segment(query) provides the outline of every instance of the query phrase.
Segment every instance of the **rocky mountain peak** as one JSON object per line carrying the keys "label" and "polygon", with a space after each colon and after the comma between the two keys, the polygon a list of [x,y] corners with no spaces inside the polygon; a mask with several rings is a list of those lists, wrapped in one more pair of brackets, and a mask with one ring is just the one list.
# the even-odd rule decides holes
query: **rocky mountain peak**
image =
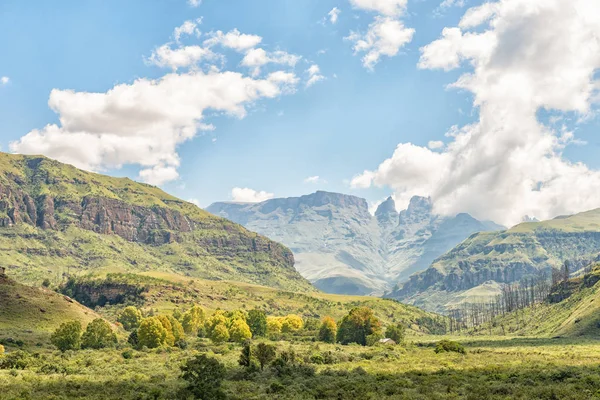
{"label": "rocky mountain peak", "polygon": [[410,201],[407,209],[399,213],[399,221],[401,225],[406,225],[418,223],[428,220],[432,217],[432,211],[433,205],[432,201],[430,197],[413,196]]}
{"label": "rocky mountain peak", "polygon": [[318,191],[312,194],[303,196],[300,197],[300,202],[313,207],[317,207],[329,204],[339,207],[349,207],[353,206],[364,209],[368,209],[368,205],[366,200],[355,196],[323,191]]}
{"label": "rocky mountain peak", "polygon": [[392,223],[397,224],[398,220],[398,213],[396,210],[395,202],[391,196],[379,205],[375,213],[375,216],[380,223]]}

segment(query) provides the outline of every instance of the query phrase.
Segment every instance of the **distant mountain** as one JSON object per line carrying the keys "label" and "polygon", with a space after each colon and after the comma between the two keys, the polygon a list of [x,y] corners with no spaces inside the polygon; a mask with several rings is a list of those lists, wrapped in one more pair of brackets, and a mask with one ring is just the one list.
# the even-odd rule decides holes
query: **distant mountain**
{"label": "distant mountain", "polygon": [[171,271],[182,275],[209,279],[230,280],[253,283],[295,291],[312,291],[312,286],[295,270],[293,255],[289,249],[227,220],[216,217],[189,203],[169,195],[158,188],[127,179],[115,178],[83,171],[38,155],[32,157],[0,153],[0,263],[17,281],[38,284],[45,278],[55,281],[61,280],[67,274],[155,271]]}
{"label": "distant mountain", "polygon": [[467,214],[460,214],[454,217],[444,217],[433,214],[431,199],[414,196],[406,210],[397,213],[394,201],[391,197],[379,205],[374,216],[370,214],[366,200],[355,196],[319,191],[313,194],[298,197],[274,199],[255,204],[224,202],[214,203],[206,209],[216,215],[229,219],[290,247],[294,254],[298,271],[320,289],[326,292],[344,294],[380,294],[392,288],[397,282],[406,280],[412,273],[425,269],[432,261],[475,232],[504,229],[495,223],[478,221]]}
{"label": "distant mountain", "polygon": [[505,231],[476,233],[444,255],[436,259],[428,269],[418,274],[411,276],[409,281],[401,285],[387,296],[431,310],[441,312],[464,296],[466,291],[478,292],[480,297],[486,292],[490,297],[496,294],[500,287],[489,282],[504,283],[515,282],[532,276],[543,270],[560,267],[565,261],[569,261],[573,272],[594,260],[600,251],[600,209],[569,216],[562,216],[548,221],[523,223]]}

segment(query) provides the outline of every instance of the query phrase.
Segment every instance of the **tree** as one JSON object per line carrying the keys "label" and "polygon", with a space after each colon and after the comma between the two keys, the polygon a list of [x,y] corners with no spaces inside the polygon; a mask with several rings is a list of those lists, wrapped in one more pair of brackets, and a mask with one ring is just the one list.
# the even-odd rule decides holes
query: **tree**
{"label": "tree", "polygon": [[228,329],[224,323],[220,323],[213,328],[209,334],[209,337],[213,342],[218,344],[221,343],[227,342],[230,338]]}
{"label": "tree", "polygon": [[255,353],[257,359],[260,365],[261,370],[263,370],[265,365],[267,365],[275,359],[276,355],[276,348],[275,346],[263,343],[259,343],[256,348]]}
{"label": "tree", "polygon": [[328,343],[336,343],[337,324],[332,318],[327,316],[323,318],[319,331],[318,336],[318,340]]}
{"label": "tree", "polygon": [[267,330],[268,334],[272,336],[275,335],[275,336],[280,334],[282,329],[282,323],[280,319],[276,317],[268,317],[267,320]]}
{"label": "tree", "polygon": [[238,360],[239,365],[243,366],[244,367],[250,367],[252,364],[253,353],[253,349],[250,341],[246,341],[242,349],[240,356]]}
{"label": "tree", "polygon": [[367,307],[358,307],[351,310],[348,315],[344,316],[338,328],[337,335],[337,341],[343,344],[353,343],[357,343],[364,346],[367,344],[367,336],[381,333],[381,322],[374,315],[373,311]]}
{"label": "tree", "polygon": [[290,333],[299,331],[303,326],[303,320],[299,315],[291,314],[283,318],[281,331],[285,333]]}
{"label": "tree", "polygon": [[247,323],[252,333],[252,337],[259,337],[266,336],[267,332],[267,318],[265,313],[261,310],[257,309],[254,309],[248,312]]}
{"label": "tree", "polygon": [[252,338],[252,333],[249,326],[244,320],[240,319],[235,319],[231,324],[229,331],[229,339],[233,341],[238,343],[242,343],[246,340]]}
{"label": "tree", "polygon": [[139,346],[143,347],[154,348],[159,347],[165,344],[167,335],[167,331],[158,317],[151,317],[143,319],[137,332]]}
{"label": "tree", "polygon": [[222,324],[227,328],[228,320],[223,311],[217,310],[211,317],[206,320],[205,325],[207,336],[210,338],[215,327]]}
{"label": "tree", "polygon": [[182,373],[182,378],[188,382],[186,390],[193,395],[195,399],[206,400],[217,400],[224,399],[225,395],[221,389],[222,381],[224,380],[226,371],[225,366],[215,359],[202,354],[190,360],[186,364],[181,367]]}
{"label": "tree", "polygon": [[138,328],[143,318],[140,310],[133,306],[128,306],[118,315],[117,321],[121,323],[126,331],[131,331]]}
{"label": "tree", "polygon": [[185,335],[183,327],[181,323],[173,316],[167,316],[172,328],[172,332],[174,339],[175,343],[176,343],[185,338]]}
{"label": "tree", "polygon": [[205,321],[205,312],[201,307],[197,305],[193,305],[182,317],[182,325],[184,330],[187,334],[196,336],[200,328]]}
{"label": "tree", "polygon": [[396,323],[398,324],[391,325],[387,327],[385,335],[386,337],[391,339],[395,341],[395,342],[399,344],[403,342],[404,341],[405,331],[405,327],[400,323]]}
{"label": "tree", "polygon": [[71,350],[80,349],[81,344],[82,327],[80,321],[70,321],[61,324],[59,328],[52,334],[51,339],[51,343],[56,346],[59,350],[63,352],[67,350]]}
{"label": "tree", "polygon": [[82,336],[82,348],[87,349],[85,348],[98,349],[108,347],[117,343],[117,338],[110,325],[110,324],[101,318],[97,318],[90,322]]}
{"label": "tree", "polygon": [[137,329],[131,332],[128,338],[127,342],[133,346],[134,347],[138,347],[139,344],[139,340],[138,336]]}

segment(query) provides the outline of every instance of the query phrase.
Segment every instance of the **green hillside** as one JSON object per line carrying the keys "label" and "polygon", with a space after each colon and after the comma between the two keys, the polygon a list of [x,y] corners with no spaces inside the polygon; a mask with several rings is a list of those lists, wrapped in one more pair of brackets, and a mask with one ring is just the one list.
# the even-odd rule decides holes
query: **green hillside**
{"label": "green hillside", "polygon": [[[443,311],[449,304],[453,304],[466,291],[484,285],[489,288],[489,282],[510,283],[534,276],[541,271],[548,271],[552,268],[559,268],[565,260],[571,262],[572,272],[582,268],[595,258],[600,251],[600,209],[565,217],[560,217],[549,221],[524,223],[502,232],[487,232],[475,234],[435,261],[427,270],[412,276],[409,281],[388,295],[432,310]],[[498,292],[488,291],[492,297]]]}
{"label": "green hillside", "polygon": [[32,157],[0,153],[0,263],[19,281],[38,284],[45,278],[55,281],[61,280],[64,274],[76,274],[84,271],[103,272],[122,272],[155,270],[172,271],[185,275],[211,279],[229,279],[260,284],[297,291],[313,290],[310,284],[296,272],[292,252],[285,247],[227,220],[213,216],[190,203],[178,199],[155,187],[120,178],[114,178],[82,171],[70,166],[42,157]]}

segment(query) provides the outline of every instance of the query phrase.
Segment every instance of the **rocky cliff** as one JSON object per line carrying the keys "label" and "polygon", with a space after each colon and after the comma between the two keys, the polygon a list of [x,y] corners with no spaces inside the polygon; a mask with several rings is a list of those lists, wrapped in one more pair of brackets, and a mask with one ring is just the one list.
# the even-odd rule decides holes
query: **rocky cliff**
{"label": "rocky cliff", "polygon": [[518,282],[524,278],[532,277],[540,271],[548,271],[552,268],[559,268],[566,261],[570,261],[573,273],[595,259],[600,249],[600,209],[567,217],[561,217],[550,221],[524,223],[506,231],[479,233],[473,235],[444,255],[436,259],[428,269],[410,277],[409,281],[398,287],[388,296],[433,310],[444,311],[446,303],[452,304],[454,299],[465,291],[479,286],[489,281],[504,283]]}
{"label": "rocky cliff", "polygon": [[480,222],[465,214],[452,217],[441,217],[433,213],[430,198],[414,197],[405,211],[398,212],[394,201],[391,197],[379,205],[374,215],[370,214],[366,200],[354,196],[320,191],[313,194],[299,197],[269,200],[258,204],[226,203],[216,203],[207,208],[210,213],[227,218],[289,246],[295,254],[297,270],[319,288],[330,293],[355,294],[380,294],[390,289],[399,281],[406,280],[411,273],[426,268],[436,258],[474,232],[501,228],[493,223]]}
{"label": "rocky cliff", "polygon": [[[41,271],[56,269],[58,274],[65,272],[60,268],[52,268],[47,264],[56,264],[51,259],[43,257],[64,256],[68,261],[68,270],[89,269],[129,270],[138,268],[140,261],[145,268],[173,269],[192,276],[219,279],[233,279],[297,290],[310,290],[310,285],[295,271],[292,252],[283,246],[229,221],[215,217],[191,204],[171,196],[154,187],[134,182],[128,179],[119,179],[85,172],[42,157],[27,157],[0,153],[0,246],[10,238],[15,239],[12,246],[7,243],[0,258],[0,262],[13,269],[15,274],[26,280],[41,277]],[[133,249],[130,254],[124,248]]]}

